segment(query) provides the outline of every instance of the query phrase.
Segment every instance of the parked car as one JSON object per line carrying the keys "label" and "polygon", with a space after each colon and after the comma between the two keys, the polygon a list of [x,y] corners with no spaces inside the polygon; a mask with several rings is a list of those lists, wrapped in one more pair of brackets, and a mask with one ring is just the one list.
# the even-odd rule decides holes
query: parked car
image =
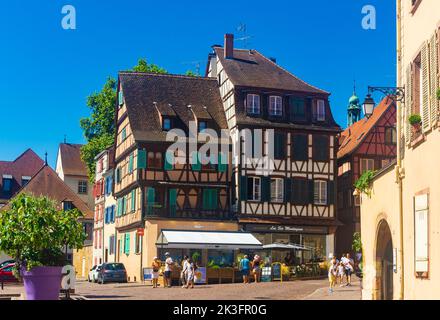
{"label": "parked car", "polygon": [[7,261],[2,261],[4,262],[0,263],[0,269],[7,265],[12,264],[16,263],[15,262],[14,260],[5,260]]}
{"label": "parked car", "polygon": [[98,274],[101,269],[102,265],[102,264],[98,265],[93,266],[90,270],[88,274],[88,281],[96,283],[98,279]]}
{"label": "parked car", "polygon": [[126,283],[127,281],[127,273],[124,264],[120,263],[104,263],[101,268],[98,274],[98,283],[102,284],[112,282]]}
{"label": "parked car", "polygon": [[7,282],[18,282],[18,280],[13,274],[13,269],[15,265],[15,261],[12,263],[10,263],[0,268],[0,281]]}

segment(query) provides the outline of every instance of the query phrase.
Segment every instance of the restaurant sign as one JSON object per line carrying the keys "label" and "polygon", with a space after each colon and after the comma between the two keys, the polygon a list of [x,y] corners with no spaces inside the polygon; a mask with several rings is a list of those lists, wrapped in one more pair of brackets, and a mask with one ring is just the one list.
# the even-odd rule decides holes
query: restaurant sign
{"label": "restaurant sign", "polygon": [[258,232],[286,233],[309,234],[328,234],[328,227],[322,226],[303,226],[281,225],[276,225],[254,224],[246,224],[244,229],[248,232]]}

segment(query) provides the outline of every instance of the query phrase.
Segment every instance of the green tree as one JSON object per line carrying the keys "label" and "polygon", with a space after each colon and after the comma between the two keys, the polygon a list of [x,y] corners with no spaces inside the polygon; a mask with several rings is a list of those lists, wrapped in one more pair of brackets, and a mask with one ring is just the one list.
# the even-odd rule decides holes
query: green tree
{"label": "green tree", "polygon": [[0,250],[12,257],[17,261],[17,270],[25,265],[28,271],[36,266],[62,266],[65,262],[65,257],[63,250],[66,246],[77,249],[81,249],[86,238],[82,224],[77,220],[84,215],[76,209],[65,211],[58,209],[56,203],[52,200],[46,197],[36,197],[32,195],[24,194],[20,194],[12,200],[7,208],[0,211]]}
{"label": "green tree", "polygon": [[[99,153],[108,148],[114,143],[115,135],[115,124],[114,126],[117,98],[116,96],[117,82],[114,78],[109,77],[100,92],[92,93],[87,99],[87,105],[91,112],[90,116],[80,120],[80,125],[87,142],[81,149],[81,158],[86,164],[90,182],[94,182],[96,165],[94,159]],[[138,64],[131,69],[136,72],[167,73],[166,70],[154,64],[148,64],[145,59],[139,59]]]}
{"label": "green tree", "polygon": [[188,70],[185,74],[186,76],[195,77],[200,77],[200,76],[199,74],[192,71],[193,70]]}

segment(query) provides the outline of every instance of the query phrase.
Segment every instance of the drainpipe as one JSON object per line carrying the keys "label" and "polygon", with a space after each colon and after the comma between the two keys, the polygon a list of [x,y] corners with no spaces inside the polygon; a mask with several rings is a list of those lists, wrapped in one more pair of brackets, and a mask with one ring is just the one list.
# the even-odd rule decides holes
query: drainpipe
{"label": "drainpipe", "polygon": [[[404,279],[405,275],[404,270],[404,250],[403,221],[403,194],[402,181],[404,177],[404,169],[402,166],[402,152],[401,148],[406,146],[402,142],[402,102],[397,102],[397,130],[398,134],[397,145],[397,155],[396,178],[396,182],[398,185],[399,226],[400,250],[400,261],[401,269],[400,286],[399,299],[404,301]],[[397,66],[398,64],[397,75],[398,86],[403,86],[401,78],[402,58],[401,31],[402,21],[401,22],[402,4],[401,0],[397,0]]]}

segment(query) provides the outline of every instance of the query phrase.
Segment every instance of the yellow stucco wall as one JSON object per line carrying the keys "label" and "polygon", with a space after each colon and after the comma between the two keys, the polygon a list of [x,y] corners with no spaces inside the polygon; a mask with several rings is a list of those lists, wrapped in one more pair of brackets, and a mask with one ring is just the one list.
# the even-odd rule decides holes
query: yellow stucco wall
{"label": "yellow stucco wall", "polygon": [[93,260],[93,245],[88,245],[90,246],[86,246],[79,250],[74,250],[73,253],[73,265],[75,269],[77,279],[78,278],[86,278],[90,269],[92,268]]}
{"label": "yellow stucco wall", "polygon": [[118,239],[122,240],[122,245],[126,232],[130,232],[130,252],[128,256],[124,253],[120,254],[119,243],[118,241],[117,255],[119,256],[119,261],[125,265],[127,271],[127,275],[130,279],[130,281],[135,281],[134,278],[138,282],[142,281],[142,268],[149,267],[151,264],[154,256],[158,255],[158,251],[156,247],[156,242],[161,230],[166,229],[184,230],[205,231],[238,231],[238,224],[234,222],[193,221],[171,220],[147,220],[145,223],[144,235],[142,241],[142,254],[135,254],[134,240],[136,229],[118,232]]}

